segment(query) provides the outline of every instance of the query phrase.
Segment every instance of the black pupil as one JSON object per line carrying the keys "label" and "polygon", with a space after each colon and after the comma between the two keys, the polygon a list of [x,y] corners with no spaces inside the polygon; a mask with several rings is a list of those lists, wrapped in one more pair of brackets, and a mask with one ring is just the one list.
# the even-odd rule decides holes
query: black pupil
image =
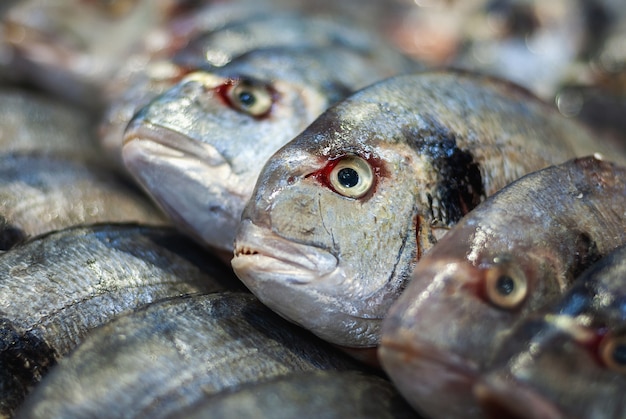
{"label": "black pupil", "polygon": [[615,347],[615,348],[613,352],[613,360],[618,364],[622,365],[626,365],[626,344],[620,344]]}
{"label": "black pupil", "polygon": [[338,173],[338,180],[343,186],[347,188],[351,188],[357,185],[359,181],[359,175],[354,169],[350,168],[342,168]]}
{"label": "black pupil", "polygon": [[254,96],[250,91],[246,91],[244,90],[238,94],[239,101],[245,106],[249,107],[253,105],[256,101],[255,97]]}
{"label": "black pupil", "polygon": [[503,275],[498,278],[496,285],[497,291],[502,295],[509,296],[515,289],[515,284],[514,280],[510,277],[505,275]]}

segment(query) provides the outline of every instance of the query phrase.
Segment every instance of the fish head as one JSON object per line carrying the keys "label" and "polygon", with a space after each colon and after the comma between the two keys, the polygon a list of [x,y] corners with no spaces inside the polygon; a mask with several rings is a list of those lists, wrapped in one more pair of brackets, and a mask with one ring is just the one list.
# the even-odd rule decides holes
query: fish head
{"label": "fish head", "polygon": [[123,157],[126,167],[150,195],[170,216],[174,222],[206,245],[232,253],[234,236],[245,202],[249,199],[264,162],[327,106],[325,100],[314,92],[277,80],[267,82],[242,75],[221,75],[205,72],[193,72],[140,110],[129,124],[124,135]]}
{"label": "fish head", "polygon": [[355,348],[377,346],[380,324],[390,304],[402,290],[416,257],[416,179],[422,167],[414,152],[400,139],[394,124],[385,123],[378,104],[352,102],[348,99],[328,110],[297,137],[286,145],[268,160],[259,178],[252,198],[245,209],[236,239],[233,266],[237,275],[264,303],[287,319],[300,325],[333,344]]}
{"label": "fish head", "polygon": [[591,417],[619,417],[626,407],[622,396],[626,383],[626,332],[623,328],[614,330],[593,322],[588,315],[573,317],[565,314],[551,313],[538,320],[534,319],[525,321],[499,351],[497,366],[481,377],[474,388],[474,392],[487,417],[542,418]]}
{"label": "fish head", "polygon": [[[462,416],[466,410],[479,414],[479,410],[472,393],[474,383],[490,362],[498,345],[509,333],[514,324],[561,292],[555,281],[547,279],[556,269],[549,259],[536,258],[533,252],[523,246],[523,238],[516,239],[513,234],[499,240],[497,231],[486,228],[486,223],[476,221],[481,213],[478,207],[472,218],[464,219],[450,231],[417,263],[407,288],[390,310],[383,324],[379,355],[382,365],[405,395],[416,407],[430,415],[436,412]],[[417,377],[429,377],[425,383]],[[499,216],[491,211],[490,216]]]}

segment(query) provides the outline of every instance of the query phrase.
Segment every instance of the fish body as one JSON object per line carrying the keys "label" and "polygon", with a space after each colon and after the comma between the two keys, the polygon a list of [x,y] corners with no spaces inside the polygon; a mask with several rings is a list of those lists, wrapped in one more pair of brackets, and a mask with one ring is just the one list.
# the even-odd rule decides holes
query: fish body
{"label": "fish body", "polygon": [[123,158],[126,168],[179,227],[209,246],[225,253],[228,260],[232,258],[234,236],[244,206],[251,196],[255,182],[266,160],[276,151],[295,136],[332,104],[358,89],[397,72],[388,63],[370,59],[361,53],[341,47],[319,47],[309,48],[298,46],[260,49],[244,54],[223,67],[211,72],[195,72],[154,100],[136,114],[124,134]]}
{"label": "fish body", "polygon": [[494,365],[481,379],[475,387],[475,391],[487,416],[495,418],[506,412],[510,417],[523,418],[542,417],[551,418],[594,418],[598,419],[621,418],[626,415],[626,402],[623,397],[626,387],[626,362],[623,354],[626,347],[626,311],[624,305],[626,298],[626,246],[621,246],[594,264],[577,279],[571,289],[555,303],[538,312],[531,315],[515,328],[498,351]]}
{"label": "fish body", "polygon": [[60,362],[31,393],[15,417],[32,417],[60,418],[93,416],[104,417],[166,417],[211,395],[234,391],[242,386],[298,372],[313,372],[319,370],[359,370],[355,362],[274,314],[250,294],[221,292],[210,294],[175,298],[152,304],[140,311],[121,317],[96,330],[71,354]]}
{"label": "fish body", "polygon": [[408,283],[416,261],[454,224],[489,195],[526,173],[575,156],[596,151],[594,141],[583,129],[525,91],[507,82],[461,72],[424,72],[388,78],[365,88],[332,107],[268,160],[259,177],[252,198],[245,208],[236,238],[233,267],[237,275],[263,302],[282,315],[330,342],[349,347],[374,347],[378,344],[382,319]]}
{"label": "fish body", "polygon": [[510,184],[489,198],[467,215],[421,259],[414,270],[410,284],[391,308],[383,324],[379,357],[384,368],[401,391],[414,407],[433,417],[477,417],[481,415],[471,389],[478,377],[491,365],[495,351],[509,333],[516,322],[561,296],[585,269],[626,241],[626,168],[591,157],[573,160],[529,174]]}
{"label": "fish body", "polygon": [[273,12],[253,15],[246,19],[225,25],[218,30],[198,35],[173,57],[174,61],[180,65],[193,68],[220,67],[242,54],[260,48],[270,46],[334,46],[345,47],[381,61],[385,61],[391,66],[401,68],[411,61],[404,56],[395,52],[392,47],[380,39],[376,35],[355,26],[348,19],[334,18],[327,16],[311,14],[307,16],[291,12]]}
{"label": "fish body", "polygon": [[40,234],[79,224],[89,224],[103,222],[134,222],[146,224],[163,225],[168,224],[162,213],[137,189],[125,182],[108,168],[92,162],[79,161],[69,157],[34,153],[13,153],[0,156],[0,248],[5,251],[19,242]]}
{"label": "fish body", "polygon": [[402,398],[389,381],[378,376],[354,371],[343,371],[325,370],[305,373],[295,373],[266,382],[245,386],[234,392],[205,399],[183,412],[176,412],[171,418],[183,416],[190,419],[196,419],[209,417],[216,418],[249,417],[271,417],[276,419],[303,418],[313,419],[322,417],[327,418],[412,418],[420,418]]}
{"label": "fish body", "polygon": [[94,122],[90,114],[83,109],[26,89],[6,87],[0,91],[0,148],[3,154],[14,152],[36,152],[40,154],[59,154],[85,160],[102,161],[102,152],[97,141]]}
{"label": "fish body", "polygon": [[132,312],[152,302],[169,297],[201,292],[211,292],[227,289],[236,289],[239,283],[230,270],[214,257],[207,255],[204,249],[171,228],[104,224],[99,226],[75,227],[41,236],[0,255],[0,416],[7,414],[18,405],[25,395],[55,363],[79,344],[89,331],[123,314]]}

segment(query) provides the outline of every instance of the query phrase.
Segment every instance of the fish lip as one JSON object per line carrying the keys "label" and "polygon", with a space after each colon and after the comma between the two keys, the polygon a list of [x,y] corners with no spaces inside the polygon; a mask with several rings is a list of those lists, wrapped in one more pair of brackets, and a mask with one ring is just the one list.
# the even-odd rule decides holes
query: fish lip
{"label": "fish lip", "polygon": [[[159,146],[158,153],[165,155],[169,151],[176,155],[188,155],[196,158],[209,166],[218,166],[228,164],[228,161],[224,158],[220,152],[210,145],[194,139],[177,131],[141,119],[131,121],[124,132],[123,139],[123,148],[136,141],[144,141],[153,143]],[[155,148],[152,152],[157,152]]]}
{"label": "fish lip", "polygon": [[503,376],[498,375],[495,379],[491,377],[481,380],[474,386],[473,391],[474,395],[487,417],[491,418],[500,417],[506,413],[507,417],[524,418],[540,417],[547,419],[564,419],[565,417],[558,407],[553,403],[531,388],[524,384],[514,380],[512,381]]}
{"label": "fish lip", "polygon": [[[244,282],[248,280],[253,282],[276,281],[275,277],[279,276],[285,283],[300,285],[308,284],[330,274],[337,268],[338,262],[337,258],[329,252],[313,246],[297,243],[276,234],[269,229],[260,227],[248,219],[244,219],[240,224],[235,243],[234,257],[231,264],[236,273],[242,277]],[[254,265],[254,279],[247,275],[248,267]],[[263,274],[270,274],[274,278],[268,278]]]}
{"label": "fish lip", "polygon": [[383,333],[381,340],[381,351],[392,353],[393,358],[404,360],[405,363],[416,364],[415,359],[419,360],[418,364],[425,365],[436,365],[450,370],[453,374],[457,375],[470,382],[477,382],[479,375],[479,367],[472,362],[450,352],[438,350],[434,348],[428,348],[428,345],[416,345],[415,343],[406,341],[400,342],[391,339]]}

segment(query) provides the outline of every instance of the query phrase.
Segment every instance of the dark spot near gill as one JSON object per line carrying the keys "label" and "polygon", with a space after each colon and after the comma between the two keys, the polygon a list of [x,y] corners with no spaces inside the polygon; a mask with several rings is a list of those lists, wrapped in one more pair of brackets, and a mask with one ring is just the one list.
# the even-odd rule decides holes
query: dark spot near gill
{"label": "dark spot near gill", "polygon": [[479,402],[483,411],[484,417],[488,419],[522,419],[524,416],[514,411],[509,407],[504,399],[493,395],[487,395],[480,398]]}
{"label": "dark spot near gill", "polygon": [[572,243],[572,251],[571,253],[574,259],[569,272],[568,273],[568,278],[577,278],[588,268],[602,257],[595,241],[585,232],[575,232],[575,237]]}
{"label": "dark spot near gill", "polygon": [[56,364],[57,354],[47,343],[31,332],[18,332],[7,319],[0,318],[0,413],[10,412],[17,408],[34,385],[38,383],[49,368]]}
{"label": "dark spot near gill", "polygon": [[479,164],[475,160],[470,151],[461,149],[457,146],[455,134],[442,125],[432,117],[428,124],[429,128],[416,131],[405,131],[408,140],[419,155],[430,158],[437,182],[436,186],[429,193],[429,207],[428,211],[433,215],[432,223],[447,226],[456,223],[466,214],[478,205],[485,196],[485,192]]}
{"label": "dark spot near gill", "polygon": [[4,217],[0,216],[0,251],[5,251],[10,249],[16,245],[26,240],[28,236],[21,229],[8,223]]}

